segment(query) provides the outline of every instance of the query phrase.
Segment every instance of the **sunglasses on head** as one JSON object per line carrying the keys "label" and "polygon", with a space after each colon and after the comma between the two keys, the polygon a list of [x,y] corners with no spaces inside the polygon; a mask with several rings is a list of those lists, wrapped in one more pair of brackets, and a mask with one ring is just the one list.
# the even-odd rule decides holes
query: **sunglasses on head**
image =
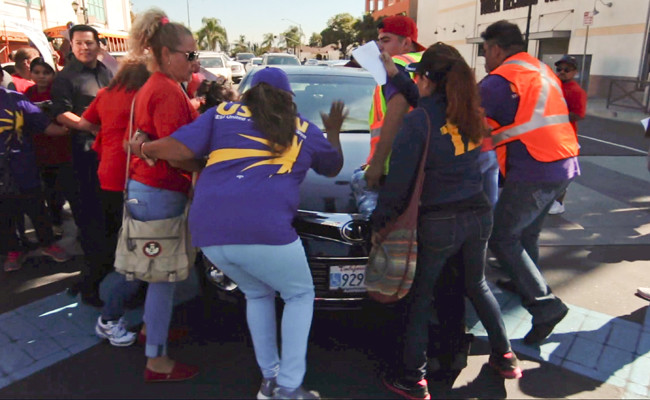
{"label": "sunglasses on head", "polygon": [[575,68],[567,67],[556,67],[556,71],[559,72],[563,72],[567,73],[573,71],[574,69]]}
{"label": "sunglasses on head", "polygon": [[187,61],[191,62],[198,59],[199,57],[199,53],[198,51],[194,51],[186,52],[178,50],[172,50],[172,52],[185,54]]}

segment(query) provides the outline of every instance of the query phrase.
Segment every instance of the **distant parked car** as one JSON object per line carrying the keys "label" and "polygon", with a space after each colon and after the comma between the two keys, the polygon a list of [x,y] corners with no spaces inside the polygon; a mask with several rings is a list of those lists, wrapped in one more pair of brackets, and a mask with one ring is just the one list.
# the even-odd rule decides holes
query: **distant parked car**
{"label": "distant parked car", "polygon": [[261,65],[301,65],[300,61],[297,56],[291,54],[283,53],[267,53],[262,57],[262,61]]}
{"label": "distant parked car", "polygon": [[1,64],[1,68],[7,73],[10,75],[16,74],[15,73],[15,63],[13,62],[6,62],[8,63],[3,63]]}
{"label": "distant parked car", "polygon": [[250,62],[245,65],[245,68],[247,72],[254,68],[254,67],[262,64],[262,58],[260,57],[255,57],[251,59]]}
{"label": "distant parked car", "polygon": [[249,63],[255,56],[253,53],[247,53],[241,52],[243,53],[237,53],[235,56],[235,60],[245,65]]}
{"label": "distant parked car", "polygon": [[223,53],[213,52],[204,52],[202,51],[199,58],[201,66],[211,73],[215,75],[224,77],[228,81],[232,81],[233,77],[232,70],[229,64],[227,59]]}

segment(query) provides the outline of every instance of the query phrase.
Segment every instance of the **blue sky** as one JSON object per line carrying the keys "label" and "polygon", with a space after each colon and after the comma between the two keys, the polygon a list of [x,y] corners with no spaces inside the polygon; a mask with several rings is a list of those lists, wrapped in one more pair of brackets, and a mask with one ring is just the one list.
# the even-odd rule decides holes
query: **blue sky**
{"label": "blue sky", "polygon": [[[364,14],[365,0],[232,0],[228,1],[214,0],[132,0],[134,13],[142,12],[153,6],[163,9],[169,16],[170,20],[187,24],[187,5],[189,1],[191,29],[194,31],[200,28],[202,17],[215,17],[221,20],[222,25],[226,28],[230,42],[236,41],[242,34],[246,36],[247,41],[261,42],[264,34],[269,33],[279,34],[291,26],[300,24],[307,41],[313,32],[320,32],[326,28],[327,20],[338,13],[348,13],[358,18]],[[296,22],[287,21],[282,18],[291,20]]]}

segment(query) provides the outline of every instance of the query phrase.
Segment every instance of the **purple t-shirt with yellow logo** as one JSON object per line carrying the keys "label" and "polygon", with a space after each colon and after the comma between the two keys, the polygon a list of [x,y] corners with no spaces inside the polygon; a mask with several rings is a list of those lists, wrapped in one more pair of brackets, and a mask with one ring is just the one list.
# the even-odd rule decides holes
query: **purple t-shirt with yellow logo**
{"label": "purple t-shirt with yellow logo", "polygon": [[249,108],[238,102],[228,102],[208,110],[193,122],[177,130],[171,136],[185,145],[199,158],[208,157],[207,166],[201,173],[196,186],[189,219],[193,245],[199,247],[232,244],[256,244],[279,245],[289,244],[299,238],[291,224],[299,204],[299,186],[310,167],[323,176],[336,172],[341,162],[341,155],[331,145],[318,127],[298,115],[292,146],[279,154],[273,154],[263,133],[255,129]]}

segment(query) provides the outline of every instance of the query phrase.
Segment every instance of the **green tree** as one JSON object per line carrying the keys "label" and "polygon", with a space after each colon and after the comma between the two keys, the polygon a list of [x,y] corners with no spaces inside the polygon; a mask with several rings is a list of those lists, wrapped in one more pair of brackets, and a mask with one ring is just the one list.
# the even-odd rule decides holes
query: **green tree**
{"label": "green tree", "polygon": [[371,41],[376,40],[378,36],[377,27],[378,23],[385,17],[380,17],[380,19],[376,22],[370,13],[365,13],[361,18],[356,20],[354,24],[354,29],[356,33],[355,41],[360,44],[364,44]]}
{"label": "green tree", "polygon": [[313,32],[309,40],[309,46],[314,47],[321,47],[322,45],[322,38],[320,34],[315,32]]}
{"label": "green tree", "polygon": [[267,33],[263,35],[263,39],[256,53],[258,55],[260,55],[269,51],[273,46],[276,39],[276,35],[273,33]]}
{"label": "green tree", "polygon": [[195,33],[199,49],[215,51],[218,43],[222,51],[228,51],[228,41],[226,29],[221,25],[221,21],[216,18],[211,18],[203,17],[202,22],[203,26]]}
{"label": "green tree", "polygon": [[244,52],[249,52],[250,48],[246,41],[245,35],[240,35],[238,40],[235,44],[235,48],[233,51],[234,54]]}
{"label": "green tree", "polygon": [[301,47],[301,33],[300,29],[296,26],[292,26],[281,34],[284,48],[294,48],[294,54],[298,54],[297,53],[296,49]]}
{"label": "green tree", "polygon": [[336,15],[328,20],[327,27],[321,33],[323,45],[333,44],[337,45],[344,56],[346,56],[350,45],[354,44],[356,41],[356,37],[355,22],[357,21],[350,13],[342,13]]}

